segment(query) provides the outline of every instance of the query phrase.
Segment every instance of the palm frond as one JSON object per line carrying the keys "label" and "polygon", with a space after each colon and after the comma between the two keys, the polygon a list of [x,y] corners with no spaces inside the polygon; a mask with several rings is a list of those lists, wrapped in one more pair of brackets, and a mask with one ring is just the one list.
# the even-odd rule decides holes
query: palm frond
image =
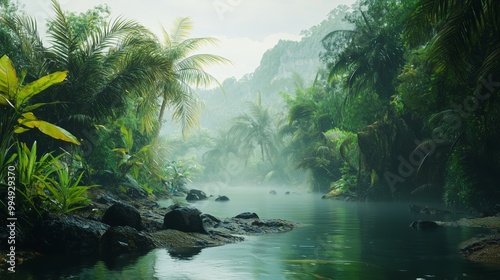
{"label": "palm frond", "polygon": [[35,19],[24,14],[20,14],[10,18],[4,17],[0,19],[1,23],[5,24],[15,35],[20,47],[19,50],[27,60],[28,73],[35,79],[48,74],[46,61],[45,63],[44,58],[46,50],[40,37],[38,31],[37,23]]}
{"label": "palm frond", "polygon": [[173,115],[173,119],[180,124],[183,136],[187,136],[187,135],[194,127],[198,126],[198,119],[202,105],[199,99],[188,93],[178,91],[174,96],[173,94],[170,104],[174,110]]}
{"label": "palm frond", "polygon": [[55,61],[60,68],[68,69],[70,62],[70,58],[72,54],[77,48],[77,40],[72,31],[68,21],[65,14],[61,8],[57,0],[52,0],[53,9],[55,13],[55,17],[53,21],[53,26],[48,31],[52,45],[50,50],[54,55]]}
{"label": "palm frond", "polygon": [[169,41],[174,44],[185,40],[190,34],[193,27],[193,23],[191,19],[188,17],[179,17],[174,20],[172,29],[171,29],[169,37]]}

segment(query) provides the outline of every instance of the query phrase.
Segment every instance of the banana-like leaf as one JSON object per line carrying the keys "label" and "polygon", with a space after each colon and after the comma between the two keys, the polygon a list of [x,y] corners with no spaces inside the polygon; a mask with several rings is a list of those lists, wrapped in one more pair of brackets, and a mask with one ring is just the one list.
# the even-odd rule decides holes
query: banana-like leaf
{"label": "banana-like leaf", "polygon": [[57,102],[40,103],[37,103],[32,105],[26,106],[23,110],[23,111],[28,112],[34,111],[36,109],[42,106],[54,104],[58,104],[62,102],[55,101]]}
{"label": "banana-like leaf", "polygon": [[[22,113],[22,118],[19,118],[18,121],[22,126],[29,128],[37,128],[43,133],[53,138],[61,140],[75,144],[80,146],[80,142],[76,138],[76,137],[69,132],[62,128],[50,123],[37,119],[32,112]],[[15,131],[24,132],[16,127]]]}
{"label": "banana-like leaf", "polygon": [[14,107],[14,106],[9,100],[6,94],[1,94],[0,92],[0,105],[9,106]]}
{"label": "banana-like leaf", "polygon": [[37,80],[26,85],[21,88],[16,97],[16,103],[19,106],[30,99],[30,98],[46,89],[47,88],[53,85],[60,83],[64,81],[67,75],[67,71],[58,71],[42,77]]}
{"label": "banana-like leaf", "polygon": [[[5,55],[0,58],[0,93],[8,100],[13,100],[17,92],[19,86],[19,82],[17,76],[16,71],[12,63],[12,62],[8,56]],[[6,105],[9,104],[5,102],[5,98],[0,98],[0,103]]]}

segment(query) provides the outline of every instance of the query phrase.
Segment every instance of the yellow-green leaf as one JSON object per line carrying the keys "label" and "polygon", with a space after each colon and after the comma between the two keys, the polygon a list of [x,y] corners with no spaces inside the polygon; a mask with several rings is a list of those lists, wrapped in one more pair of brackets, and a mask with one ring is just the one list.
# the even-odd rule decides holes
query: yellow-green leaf
{"label": "yellow-green leaf", "polygon": [[32,112],[26,112],[22,114],[23,117],[28,120],[38,120],[34,115]]}
{"label": "yellow-green leaf", "polygon": [[7,97],[8,100],[14,100],[14,96],[16,95],[18,89],[19,83],[17,76],[16,71],[12,63],[12,62],[8,56],[5,55],[0,58],[0,93]]}
{"label": "yellow-green leaf", "polygon": [[[50,123],[39,120],[35,120],[25,119],[21,121],[22,125],[31,128],[37,128],[43,133],[53,138],[61,140],[75,144],[80,146],[80,142],[76,138],[76,137],[69,132],[62,128]],[[33,115],[32,113],[29,114]]]}
{"label": "yellow-green leaf", "polygon": [[12,104],[9,100],[9,98],[5,95],[0,93],[0,105],[6,106],[10,106],[10,107],[14,108],[14,104],[13,106]]}
{"label": "yellow-green leaf", "polygon": [[27,101],[32,97],[37,94],[41,92],[47,88],[53,85],[60,83],[64,81],[67,75],[67,71],[58,71],[42,77],[35,81],[23,86],[20,90],[16,97],[17,104],[22,104]]}
{"label": "yellow-green leaf", "polygon": [[29,129],[18,126],[16,126],[14,130],[14,133],[19,134],[23,133],[29,130]]}

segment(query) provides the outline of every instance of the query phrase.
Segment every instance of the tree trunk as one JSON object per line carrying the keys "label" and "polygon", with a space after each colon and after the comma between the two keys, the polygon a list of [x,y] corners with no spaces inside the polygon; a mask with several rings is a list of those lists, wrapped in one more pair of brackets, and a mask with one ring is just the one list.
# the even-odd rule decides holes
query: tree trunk
{"label": "tree trunk", "polygon": [[157,129],[155,135],[154,140],[153,138],[153,143],[156,143],[158,140],[160,132],[161,131],[163,118],[165,111],[167,103],[167,99],[165,95],[164,94],[163,98],[159,114],[158,121]]}

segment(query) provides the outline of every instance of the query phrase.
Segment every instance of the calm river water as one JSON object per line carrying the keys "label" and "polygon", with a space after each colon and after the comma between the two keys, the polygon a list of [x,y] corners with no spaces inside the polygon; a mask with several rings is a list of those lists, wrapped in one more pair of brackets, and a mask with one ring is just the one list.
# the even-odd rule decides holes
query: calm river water
{"label": "calm river water", "polygon": [[[231,217],[243,212],[255,212],[263,219],[280,218],[306,224],[288,233],[248,237],[240,243],[199,250],[182,250],[170,251],[163,249],[157,249],[140,256],[122,256],[110,259],[62,257],[43,257],[18,267],[15,279],[169,279],[203,280],[302,279],[499,279],[500,267],[472,264],[462,259],[457,252],[458,243],[486,230],[463,228],[444,228],[428,232],[415,231],[408,226],[413,220],[430,218],[409,213],[408,204],[358,203],[322,200],[318,194],[312,194],[299,190],[275,188],[277,195],[269,194],[270,187],[257,186],[250,188],[222,187],[209,187],[204,189],[207,193],[225,195],[232,199],[227,202],[216,202],[212,200],[194,203],[202,212],[221,217]],[[435,219],[450,220],[455,217],[440,216]],[[288,190],[293,193],[286,196]]]}

